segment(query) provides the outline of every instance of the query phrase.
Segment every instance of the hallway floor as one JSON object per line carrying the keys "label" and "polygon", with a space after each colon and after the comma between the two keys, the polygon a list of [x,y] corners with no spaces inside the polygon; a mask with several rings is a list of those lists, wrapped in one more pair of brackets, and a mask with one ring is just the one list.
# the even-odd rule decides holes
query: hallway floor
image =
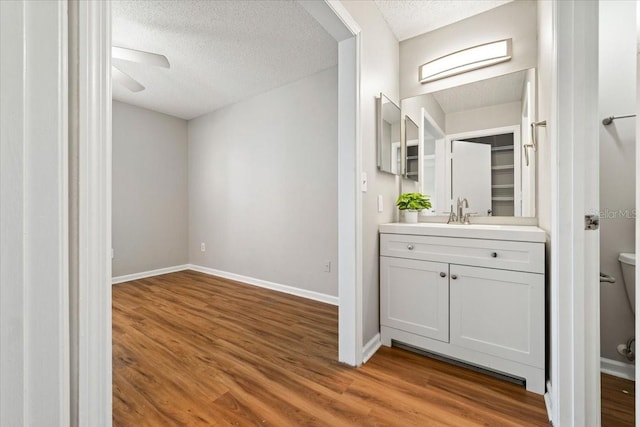
{"label": "hallway floor", "polygon": [[115,426],[209,425],[316,426],[548,426],[547,415],[542,396],[527,392],[524,387],[396,348],[383,348],[363,367],[355,369],[337,363],[337,307],[190,271],[186,271],[114,285],[113,291],[113,422]]}

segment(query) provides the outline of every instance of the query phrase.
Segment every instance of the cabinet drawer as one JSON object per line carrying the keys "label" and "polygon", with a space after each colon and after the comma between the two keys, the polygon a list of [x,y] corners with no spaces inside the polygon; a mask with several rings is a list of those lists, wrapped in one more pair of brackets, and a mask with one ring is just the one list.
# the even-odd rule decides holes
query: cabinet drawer
{"label": "cabinet drawer", "polygon": [[380,255],[385,256],[440,262],[526,272],[544,273],[544,243],[538,243],[477,239],[425,236],[382,233],[380,240]]}

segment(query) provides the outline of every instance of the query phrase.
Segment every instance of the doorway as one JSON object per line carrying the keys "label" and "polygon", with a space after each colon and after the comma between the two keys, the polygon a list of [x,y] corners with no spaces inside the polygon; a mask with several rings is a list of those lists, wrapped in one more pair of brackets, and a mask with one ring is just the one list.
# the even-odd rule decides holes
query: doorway
{"label": "doorway", "polygon": [[[72,41],[77,43],[79,69],[84,71],[77,76],[77,93],[80,114],[77,121],[79,140],[92,142],[79,152],[79,181],[85,184],[78,189],[80,230],[78,254],[80,303],[78,319],[73,319],[72,325],[79,337],[78,350],[79,367],[76,399],[82,425],[106,425],[111,423],[111,254],[111,122],[111,84],[110,79],[111,51],[110,2],[76,2],[69,27],[78,27]],[[359,27],[340,4],[328,2],[307,2],[304,7],[338,41],[339,53],[338,79],[340,90],[338,96],[340,115],[338,126],[338,177],[339,289],[339,361],[355,366],[362,364],[362,272],[361,199],[356,172],[361,169],[359,109]]]}

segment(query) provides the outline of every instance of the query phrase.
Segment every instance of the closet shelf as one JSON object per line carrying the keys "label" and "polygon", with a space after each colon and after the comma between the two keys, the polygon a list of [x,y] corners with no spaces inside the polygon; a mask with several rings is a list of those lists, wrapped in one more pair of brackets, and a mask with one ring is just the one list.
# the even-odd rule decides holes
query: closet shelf
{"label": "closet shelf", "polygon": [[505,170],[514,169],[514,165],[510,164],[512,165],[506,165],[492,166],[491,170]]}
{"label": "closet shelf", "polygon": [[493,147],[492,146],[491,151],[502,151],[513,150],[515,146],[511,145],[506,145],[504,146],[499,146]]}

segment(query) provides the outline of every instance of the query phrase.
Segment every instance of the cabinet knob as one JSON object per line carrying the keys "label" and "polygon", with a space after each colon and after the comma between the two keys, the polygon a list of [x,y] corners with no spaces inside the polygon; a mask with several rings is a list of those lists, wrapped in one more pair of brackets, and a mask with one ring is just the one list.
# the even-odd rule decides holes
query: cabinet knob
{"label": "cabinet knob", "polygon": [[457,279],[457,275],[453,274],[455,275],[451,275],[451,279],[456,280]]}
{"label": "cabinet knob", "polygon": [[408,250],[412,250],[414,249],[414,245],[412,244],[408,244],[407,247]]}
{"label": "cabinet knob", "polygon": [[444,272],[440,272],[440,277],[444,278],[445,276],[446,278],[446,273]]}
{"label": "cabinet knob", "polygon": [[496,258],[497,256],[497,252],[493,252],[491,253],[491,257],[492,257]]}

